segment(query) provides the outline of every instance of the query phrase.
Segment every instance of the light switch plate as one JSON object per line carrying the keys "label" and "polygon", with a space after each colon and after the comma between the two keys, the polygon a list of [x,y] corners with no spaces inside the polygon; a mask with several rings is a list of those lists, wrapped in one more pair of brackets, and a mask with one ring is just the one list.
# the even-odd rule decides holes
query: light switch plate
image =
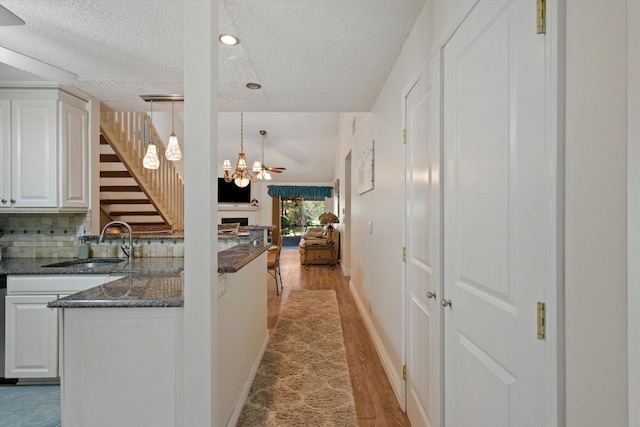
{"label": "light switch plate", "polygon": [[368,230],[369,234],[372,234],[372,221],[369,221],[368,224]]}

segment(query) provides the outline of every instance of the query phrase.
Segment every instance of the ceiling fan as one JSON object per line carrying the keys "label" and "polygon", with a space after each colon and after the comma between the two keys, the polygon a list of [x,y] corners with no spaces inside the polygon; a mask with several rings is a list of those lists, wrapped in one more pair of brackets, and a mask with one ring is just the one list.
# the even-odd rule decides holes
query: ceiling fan
{"label": "ceiling fan", "polygon": [[259,173],[261,177],[266,180],[270,180],[271,178],[270,173],[281,173],[287,169],[283,167],[267,167],[264,162],[264,146],[265,140],[267,133],[265,130],[260,130],[259,132],[262,136],[262,163],[261,170]]}

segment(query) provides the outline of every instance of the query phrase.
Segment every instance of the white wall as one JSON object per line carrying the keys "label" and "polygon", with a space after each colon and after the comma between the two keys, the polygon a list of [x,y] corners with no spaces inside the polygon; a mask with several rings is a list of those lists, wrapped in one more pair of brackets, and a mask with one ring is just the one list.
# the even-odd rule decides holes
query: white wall
{"label": "white wall", "polygon": [[214,288],[217,277],[217,233],[214,228],[217,208],[217,172],[210,167],[217,164],[217,120],[209,120],[217,115],[217,85],[218,79],[217,44],[204,42],[217,39],[218,0],[208,2],[188,0],[184,2],[184,32],[185,138],[193,142],[185,147],[185,237],[184,334],[184,426],[222,426],[214,422],[214,414],[218,413],[222,399],[213,395],[213,390],[221,375],[213,361],[214,352],[219,351],[217,337],[213,332],[216,325],[212,325],[214,298]]}
{"label": "white wall", "polygon": [[[567,5],[566,208],[566,376],[567,426],[627,426],[626,189],[626,0],[569,0]],[[401,221],[402,113],[402,93],[434,47],[444,43],[443,35],[451,33],[461,13],[470,3],[463,0],[457,2],[428,0],[370,114],[361,116],[362,123],[369,122],[369,134],[358,126],[354,136],[350,131],[351,115],[345,114],[342,118],[340,149],[336,161],[336,176],[344,180],[344,159],[351,150],[353,161],[351,282],[369,314],[374,330],[383,345],[383,355],[393,367],[392,375],[400,376],[402,357]],[[375,141],[375,189],[359,196],[356,189],[357,155],[371,138]],[[368,234],[368,221],[373,221],[373,233]]]}
{"label": "white wall", "polygon": [[[628,0],[628,51],[629,57],[628,104],[628,180],[628,256],[628,325],[640,325],[640,262],[640,226],[640,120],[636,119],[640,116],[640,24],[640,2],[633,0]],[[640,406],[636,403],[640,401],[640,364],[636,362],[640,359],[640,337],[637,332],[637,328],[628,326],[629,351],[628,355],[629,379],[629,426],[640,425]]]}
{"label": "white wall", "polygon": [[626,133],[627,9],[625,0],[568,0],[567,4],[566,123],[566,193],[565,256],[566,278],[565,290],[566,306],[566,361],[567,427],[627,426],[627,329],[626,282]]}
{"label": "white wall", "polygon": [[[369,314],[370,321],[383,347],[385,363],[390,366],[392,379],[398,394],[403,362],[403,298],[401,282],[402,272],[402,200],[403,156],[402,131],[404,127],[403,118],[403,94],[431,52],[444,42],[444,34],[451,31],[452,23],[457,21],[457,15],[470,1],[433,0],[427,1],[370,113],[356,115],[356,133],[351,133],[352,113],[341,116],[340,147],[337,157],[337,176],[344,182],[344,162],[350,150],[352,159],[351,240],[351,260],[350,265],[351,283]],[[363,194],[357,194],[358,155],[370,140],[375,140],[374,190]],[[372,233],[367,227],[372,222]]]}
{"label": "white wall", "polygon": [[213,426],[227,426],[230,418],[237,420],[268,342],[267,316],[267,253],[265,252],[237,272],[221,275],[218,279],[226,281],[227,292],[216,301],[212,311],[213,334],[216,337],[213,362],[215,371],[218,375],[214,384],[213,395],[216,401]]}

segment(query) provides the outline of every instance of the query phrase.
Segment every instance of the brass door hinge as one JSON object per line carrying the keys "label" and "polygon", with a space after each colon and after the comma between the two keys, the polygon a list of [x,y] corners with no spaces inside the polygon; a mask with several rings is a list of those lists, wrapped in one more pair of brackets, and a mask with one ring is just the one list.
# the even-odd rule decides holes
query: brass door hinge
{"label": "brass door hinge", "polygon": [[402,252],[402,258],[403,262],[406,262],[406,256],[407,250],[406,252],[406,247],[403,247]]}
{"label": "brass door hinge", "polygon": [[537,34],[546,34],[546,0],[537,0]]}
{"label": "brass door hinge", "polygon": [[406,381],[407,377],[407,369],[406,365],[403,365],[403,380]]}
{"label": "brass door hinge", "polygon": [[404,129],[403,130],[403,144],[406,144],[407,138],[407,132],[406,128]]}
{"label": "brass door hinge", "polygon": [[537,336],[538,340],[545,340],[545,332],[546,314],[545,303],[541,302],[537,302]]}

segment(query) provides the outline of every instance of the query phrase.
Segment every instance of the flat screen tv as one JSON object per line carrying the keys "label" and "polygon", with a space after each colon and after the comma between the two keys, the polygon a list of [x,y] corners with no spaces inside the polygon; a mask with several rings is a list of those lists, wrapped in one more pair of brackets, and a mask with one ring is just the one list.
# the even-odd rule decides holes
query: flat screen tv
{"label": "flat screen tv", "polygon": [[228,183],[222,178],[218,178],[218,203],[250,203],[251,199],[251,183],[243,188],[238,187],[233,181]]}

